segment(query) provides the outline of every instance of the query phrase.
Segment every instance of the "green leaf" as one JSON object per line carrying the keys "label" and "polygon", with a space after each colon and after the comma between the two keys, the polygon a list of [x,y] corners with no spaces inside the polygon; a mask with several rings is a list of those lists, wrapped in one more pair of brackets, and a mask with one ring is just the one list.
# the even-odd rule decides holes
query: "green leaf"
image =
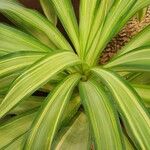
{"label": "green leaf", "polygon": [[[26,101],[21,102],[18,106],[11,110],[8,115],[10,114],[14,115],[18,115],[28,111],[36,108],[39,107],[44,100],[44,97],[34,96],[32,96],[26,99],[24,100]],[[0,103],[3,101],[4,97],[5,96],[1,96],[0,99]]]}
{"label": "green leaf", "polygon": [[94,81],[90,80],[92,81],[82,82],[81,82],[79,86],[79,90],[82,101],[82,103],[90,121],[91,126],[92,126],[94,137],[96,149],[100,150],[107,149],[115,150],[118,149],[123,149],[123,144],[121,138],[121,132],[119,124],[119,120],[117,120],[116,113],[114,110],[113,105],[109,99],[108,98],[103,88],[98,84]]}
{"label": "green leaf", "polygon": [[124,149],[129,150],[135,150],[134,146],[132,145],[128,137],[124,134],[125,147],[127,147]]}
{"label": "green leaf", "polygon": [[3,124],[0,125],[0,134],[1,136],[0,149],[14,141],[16,139],[23,134],[29,129],[34,118],[36,114],[36,111],[32,111],[28,112],[19,116],[13,118]]}
{"label": "green leaf", "polygon": [[8,90],[13,81],[19,76],[21,72],[17,72],[19,73],[15,73],[8,76],[0,79],[0,95],[4,92],[5,95]]}
{"label": "green leaf", "polygon": [[27,34],[14,28],[8,26],[0,23],[0,51],[3,51],[7,53],[18,51],[32,51],[47,52],[51,52],[52,50],[43,44],[38,40],[30,35]]}
{"label": "green leaf", "polygon": [[57,131],[59,126],[59,124],[63,115],[65,108],[69,102],[71,96],[74,88],[78,82],[80,78],[80,75],[78,74],[73,74],[75,75],[71,75],[68,77],[63,81],[58,86],[53,92],[53,93],[49,95],[39,111],[39,113],[36,118],[32,126],[31,131],[24,146],[24,149],[29,149],[27,150],[33,149],[31,150],[37,149],[35,150],[47,149],[51,148],[52,142]]}
{"label": "green leaf", "polygon": [[16,140],[6,146],[4,149],[5,150],[16,150],[14,149],[18,150],[22,150],[23,146],[23,142],[25,138],[26,134],[26,133],[20,136],[21,137],[14,139]]}
{"label": "green leaf", "polygon": [[48,0],[40,0],[40,3],[44,12],[44,13],[49,21],[53,23],[55,26],[57,23],[57,16],[54,10],[54,9],[50,3],[50,1]]}
{"label": "green leaf", "polygon": [[150,86],[148,85],[142,85],[134,84],[132,85],[136,91],[142,99],[147,107],[150,107]]}
{"label": "green leaf", "polygon": [[1,12],[10,18],[22,27],[26,29],[33,29],[41,32],[48,36],[50,40],[51,40],[53,44],[57,45],[57,47],[63,49],[70,50],[72,49],[70,45],[66,40],[55,26],[41,15],[41,14],[36,11],[29,9],[26,8],[22,6],[18,3],[7,0],[1,0],[0,3],[0,12]]}
{"label": "green leaf", "polygon": [[145,72],[143,73],[142,73],[138,76],[130,81],[131,82],[134,84],[139,84],[150,85],[150,72]]}
{"label": "green leaf", "polygon": [[[39,88],[48,82],[53,76],[57,74],[64,69],[73,65],[79,64],[80,62],[79,58],[74,53],[67,51],[63,51],[65,52],[60,52],[52,55],[48,55],[44,57],[31,66],[31,67],[19,76],[14,82],[5,98],[0,106],[0,118],[3,116],[15,106],[24,98],[30,95]],[[13,102],[12,100],[13,98]]]}
{"label": "green leaf", "polygon": [[78,149],[85,150],[89,149],[90,143],[89,145],[90,135],[89,124],[87,119],[84,113],[81,113],[74,121],[72,124],[67,126],[61,130],[60,131],[56,137],[55,141],[54,142],[54,146],[53,146],[55,150],[76,150]]}
{"label": "green leaf", "polygon": [[68,123],[70,123],[68,122],[72,119],[70,118],[73,118],[75,114],[76,114],[78,110],[81,105],[80,98],[79,96],[76,96],[72,98],[71,99],[69,102],[69,103],[66,108],[64,112],[64,114],[62,118],[61,126],[64,126]]}
{"label": "green leaf", "polygon": [[114,100],[117,106],[119,112],[123,121],[125,128],[126,129],[128,134],[138,149],[149,149],[150,138],[150,120],[149,115],[146,108],[144,106],[141,99],[132,87],[122,78],[118,75],[108,70],[99,68],[96,68],[92,69],[92,71],[96,75],[104,82],[109,90],[112,94],[114,98]]}
{"label": "green leaf", "polygon": [[19,71],[32,64],[38,60],[46,55],[47,53],[31,52],[26,52],[22,51],[24,52],[19,52],[7,54],[8,55],[2,56],[0,58],[0,77],[4,77],[9,75],[15,72]]}
{"label": "green leaf", "polygon": [[140,23],[146,16],[146,15],[148,8],[146,8],[148,7],[144,8],[139,11],[138,10],[137,17],[137,18],[139,21]]}
{"label": "green leaf", "polygon": [[[107,13],[107,18],[104,14],[105,23],[103,24],[102,31],[101,33],[96,33],[99,34],[99,37],[95,39],[96,41],[96,43],[91,45],[95,46],[93,47],[89,50],[87,55],[86,58],[86,62],[91,66],[95,65],[99,59],[100,53],[103,51],[107,44],[112,38],[114,36],[118,33],[118,28],[121,28],[120,23],[121,23],[123,19],[127,14],[133,6],[134,5],[136,0],[121,0],[117,1],[119,0],[115,1],[110,9]],[[107,11],[107,7],[106,8],[106,10],[104,8],[103,11],[105,12],[101,12],[102,13],[106,12],[105,11]],[[107,5],[109,4],[105,5],[108,6],[111,4]],[[92,43],[95,42],[94,40]]]}
{"label": "green leaf", "polygon": [[103,66],[106,68],[111,68],[118,71],[137,71],[139,72],[144,71],[148,71],[149,73],[150,69],[150,46],[148,47],[142,47],[138,49],[133,50],[130,52],[126,53],[109,62],[109,63]]}
{"label": "green leaf", "polygon": [[150,45],[150,35],[149,37],[150,33],[150,26],[145,27],[141,32],[140,32],[127,44],[116,54],[114,58],[115,58],[126,53],[135,49],[139,47],[148,46]]}
{"label": "green leaf", "polygon": [[77,21],[74,11],[71,1],[72,0],[49,0],[57,13],[58,16],[65,29],[71,40],[75,48],[79,55],[80,48],[79,50],[79,34]]}
{"label": "green leaf", "polygon": [[101,4],[97,4],[97,9],[94,15],[95,15],[92,25],[91,29],[87,43],[86,49],[86,53],[84,54],[88,55],[91,55],[95,50],[97,45],[100,41],[100,39],[99,39],[101,35],[102,30],[107,14],[112,6],[114,2],[114,0],[101,0],[103,1],[99,2]]}
{"label": "green leaf", "polygon": [[80,40],[80,45],[81,51],[80,49],[82,57],[84,56],[82,55],[84,55],[87,42],[90,31],[93,24],[93,21],[96,10],[96,5],[98,5],[98,1],[100,0],[96,1],[98,0],[85,0],[87,1],[83,0],[80,0],[80,9],[79,7],[80,11],[79,9],[80,14],[78,15],[80,15],[79,20],[80,18],[79,22],[79,26]]}

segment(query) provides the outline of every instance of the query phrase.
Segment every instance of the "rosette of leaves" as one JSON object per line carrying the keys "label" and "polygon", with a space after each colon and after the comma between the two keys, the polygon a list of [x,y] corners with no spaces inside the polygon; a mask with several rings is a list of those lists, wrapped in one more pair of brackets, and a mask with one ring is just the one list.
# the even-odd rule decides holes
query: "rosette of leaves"
{"label": "rosette of leaves", "polygon": [[[149,116],[150,96],[149,92],[150,86],[150,26],[146,27],[118,52],[109,62],[104,65],[98,65],[100,55],[112,38],[118,33],[131,17],[135,15],[140,10],[146,7],[150,4],[150,0],[80,0],[79,17],[79,24],[76,18],[71,0],[40,0],[45,16],[36,11],[26,8],[17,2],[12,0],[0,0],[0,11],[14,23],[17,27],[13,27],[0,23],[0,101],[1,99],[0,112],[1,121],[0,130],[0,149],[5,149],[10,150],[14,149],[37,150],[49,150],[47,149],[69,150],[85,149],[110,150],[135,149],[150,150],[150,120]],[[70,40],[68,41],[56,27],[57,17],[58,17],[67,33]]]}

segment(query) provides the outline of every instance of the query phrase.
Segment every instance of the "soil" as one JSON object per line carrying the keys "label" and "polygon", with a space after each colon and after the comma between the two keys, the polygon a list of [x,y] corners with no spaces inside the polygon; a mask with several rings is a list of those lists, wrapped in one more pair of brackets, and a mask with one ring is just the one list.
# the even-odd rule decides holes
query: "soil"
{"label": "soil", "polygon": [[125,26],[116,37],[115,36],[109,44],[108,44],[106,48],[102,54],[101,58],[100,59],[100,64],[104,64],[109,61],[111,57],[127,43],[138,33],[145,27],[149,25],[150,25],[150,8],[149,8],[145,17],[141,22],[138,21],[136,17],[132,18]]}

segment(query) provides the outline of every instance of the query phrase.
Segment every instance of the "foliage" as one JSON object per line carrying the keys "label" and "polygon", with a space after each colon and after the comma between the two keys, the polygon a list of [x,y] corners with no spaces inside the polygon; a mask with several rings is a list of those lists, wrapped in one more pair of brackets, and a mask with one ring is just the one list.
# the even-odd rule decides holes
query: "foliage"
{"label": "foliage", "polygon": [[[0,11],[14,23],[17,27],[11,27],[0,22],[0,115],[1,119],[0,132],[1,137],[0,142],[0,149],[13,150],[11,149],[40,150],[45,150],[50,149],[63,150],[90,149],[90,147],[100,150],[108,149],[107,150],[135,149],[150,150],[150,120],[149,116],[150,98],[150,27],[149,25],[138,34],[127,44],[107,63],[103,65],[98,64],[102,52],[111,39],[118,33],[131,17],[150,4],[150,0],[80,0],[79,16],[79,24],[76,18],[71,0],[40,0],[45,16],[34,10],[26,8],[17,2],[12,0],[0,0]],[[68,41],[56,27],[57,17],[59,18],[70,40]]]}

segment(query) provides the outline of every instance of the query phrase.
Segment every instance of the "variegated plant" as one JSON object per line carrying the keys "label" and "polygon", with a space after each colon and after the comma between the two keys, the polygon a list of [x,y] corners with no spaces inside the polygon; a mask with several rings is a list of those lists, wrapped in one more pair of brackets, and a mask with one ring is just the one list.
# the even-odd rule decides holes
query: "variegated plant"
{"label": "variegated plant", "polygon": [[[80,149],[85,150],[92,148],[98,150],[120,150],[124,149],[128,150],[133,149],[146,150],[150,150],[150,121],[148,109],[150,105],[150,26],[147,27],[137,35],[116,54],[107,64],[103,65],[98,64],[99,59],[102,52],[111,39],[118,33],[131,17],[135,15],[140,10],[146,7],[150,4],[150,0],[80,0],[79,17],[79,25],[77,21],[71,1],[72,0],[39,0],[44,11],[46,18],[36,11],[26,8],[14,0],[0,0],[0,12],[10,19],[20,30],[1,23],[0,26],[0,101],[1,99],[0,112],[1,122],[0,129],[0,149],[13,150],[76,150]],[[71,42],[68,42],[56,26],[57,16],[60,20]],[[40,92],[48,96],[39,96]],[[10,117],[12,114],[17,116]]]}

